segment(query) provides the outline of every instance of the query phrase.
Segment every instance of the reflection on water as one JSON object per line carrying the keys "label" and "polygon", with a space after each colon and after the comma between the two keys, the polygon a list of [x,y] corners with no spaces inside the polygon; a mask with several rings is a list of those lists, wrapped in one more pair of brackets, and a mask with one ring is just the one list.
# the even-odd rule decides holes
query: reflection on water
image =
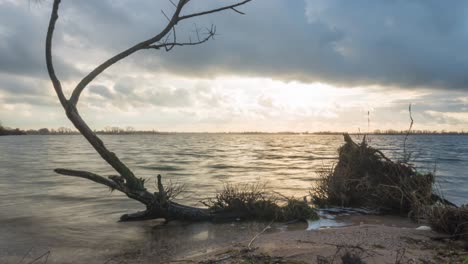
{"label": "reflection on water", "polygon": [[[81,179],[56,175],[52,170],[57,167],[86,170],[102,174],[115,174],[111,169],[80,136],[9,136],[0,138],[0,256],[25,254],[32,249],[37,251],[52,248],[56,260],[62,251],[76,257],[92,255],[108,256],[122,248],[145,245],[146,250],[172,247],[172,243],[167,242],[168,238],[178,240],[182,237],[190,237],[180,243],[178,254],[191,251],[191,247],[198,244],[197,250],[210,246],[199,241],[211,241],[217,237],[222,237],[224,232],[232,232],[231,238],[235,240],[238,226],[217,229],[208,224],[184,225],[177,224],[155,228],[155,222],[135,223],[116,223],[119,215],[141,209],[141,205],[117,193],[111,193],[104,187]],[[162,173],[163,179],[186,183],[188,191],[181,202],[199,206],[198,201],[211,195],[222,187],[223,182],[252,182],[260,180],[268,182],[268,186],[286,195],[305,196],[316,175],[316,171],[333,164],[337,155],[336,150],[342,143],[342,136],[286,135],[179,134],[175,135],[143,135],[103,136],[104,141],[138,176],[151,179],[148,188],[153,188],[154,176]],[[429,170],[436,166],[440,184],[447,198],[459,204],[468,200],[465,190],[467,186],[465,173],[468,159],[468,136],[411,136],[407,146],[412,152],[417,166]],[[390,157],[397,158],[402,156],[402,136],[372,136],[371,144],[380,148]],[[248,230],[256,228],[244,227]]]}

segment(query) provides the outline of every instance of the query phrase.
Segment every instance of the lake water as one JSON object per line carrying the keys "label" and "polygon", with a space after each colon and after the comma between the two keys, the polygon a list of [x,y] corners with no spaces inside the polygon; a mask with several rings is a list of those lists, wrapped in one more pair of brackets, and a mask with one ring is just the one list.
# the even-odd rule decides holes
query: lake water
{"label": "lake water", "polygon": [[[107,188],[83,179],[57,175],[52,171],[56,167],[91,171],[102,175],[115,174],[82,137],[78,136],[0,136],[0,259],[17,263],[23,256],[34,257],[51,250],[49,263],[74,263],[78,259],[102,264],[107,257],[132,247],[141,247],[148,251],[166,249],[157,254],[162,259],[170,251],[175,249],[187,252],[210,246],[209,240],[224,238],[228,244],[241,233],[247,236],[259,229],[255,223],[213,226],[209,224],[156,226],[153,222],[116,223],[120,215],[143,209],[139,203],[130,200],[118,192],[110,193]],[[186,204],[201,206],[199,201],[212,195],[226,183],[266,182],[269,187],[285,195],[305,196],[319,170],[336,163],[337,149],[343,142],[342,136],[308,135],[246,135],[224,134],[172,134],[168,135],[112,135],[102,136],[103,142],[113,151],[139,176],[150,179],[147,188],[153,189],[156,174],[162,174],[163,180],[184,183],[187,191],[181,199]],[[438,183],[445,197],[457,204],[467,203],[468,199],[468,136],[419,135],[409,137],[407,147],[411,152],[416,166],[423,170],[432,171],[436,169]],[[390,157],[397,159],[402,157],[403,136],[370,136],[370,144],[380,149]],[[226,238],[230,232],[233,236]]]}

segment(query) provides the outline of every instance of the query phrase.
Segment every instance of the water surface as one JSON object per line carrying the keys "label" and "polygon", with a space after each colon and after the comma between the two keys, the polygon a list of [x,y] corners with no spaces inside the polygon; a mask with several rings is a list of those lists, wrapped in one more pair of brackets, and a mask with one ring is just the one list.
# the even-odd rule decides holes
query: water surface
{"label": "water surface", "polygon": [[[102,160],[82,137],[78,136],[0,136],[0,258],[7,256],[39,255],[46,250],[52,250],[51,261],[74,263],[73,259],[101,261],[118,251],[144,245],[145,250],[177,248],[186,252],[210,247],[210,241],[221,240],[228,244],[249,236],[260,228],[254,223],[214,226],[209,224],[177,225],[161,228],[155,222],[132,223],[116,223],[120,215],[142,209],[141,205],[116,192],[112,193],[105,187],[82,179],[57,175],[52,172],[55,167],[84,170],[104,175],[115,174],[110,166]],[[226,183],[267,182],[269,187],[283,194],[301,196],[306,195],[319,170],[331,166],[336,160],[336,150],[342,143],[342,136],[296,135],[178,134],[165,135],[114,135],[102,136],[103,141],[140,177],[149,178],[148,188],[153,188],[155,176],[162,173],[164,181],[185,183],[187,191],[180,201],[187,204],[200,206],[199,201],[212,195]],[[446,198],[458,204],[468,202],[468,184],[466,171],[468,167],[468,136],[411,136],[408,140],[407,149],[412,152],[413,161],[420,169],[431,171],[435,169],[441,189]],[[371,136],[370,143],[379,148],[391,158],[402,158],[403,136]],[[185,242],[175,248],[181,238]]]}

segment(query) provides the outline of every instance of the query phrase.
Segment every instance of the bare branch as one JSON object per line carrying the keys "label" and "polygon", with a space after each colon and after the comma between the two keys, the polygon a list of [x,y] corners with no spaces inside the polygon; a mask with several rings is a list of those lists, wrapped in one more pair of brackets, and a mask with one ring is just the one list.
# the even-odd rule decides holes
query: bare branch
{"label": "bare branch", "polygon": [[146,205],[152,204],[154,200],[154,195],[150,193],[145,190],[136,190],[127,186],[124,182],[116,180],[116,178],[123,180],[123,177],[115,176],[110,176],[109,179],[91,172],[74,170],[64,169],[59,168],[54,170],[56,173],[67,176],[71,176],[78,177],[90,180],[107,186],[113,190],[118,190],[125,194],[129,197],[138,201]]}
{"label": "bare branch", "polygon": [[[245,0],[236,4],[231,5],[211,10],[198,13],[190,14],[191,15],[179,16],[182,9],[190,0],[180,0],[174,13],[169,22],[163,30],[157,35],[147,40],[143,41],[124,51],[116,55],[105,62],[96,68],[92,71],[84,78],[78,84],[74,90],[70,99],[71,104],[75,106],[79,99],[81,93],[90,82],[106,69],[114,64],[139,50],[146,49],[148,46],[158,42],[171,31],[178,22],[189,18],[194,17],[201,16],[218,12],[226,10],[233,10],[238,11],[234,8],[245,4],[253,0]],[[59,0],[56,1],[60,2]]]}
{"label": "bare branch", "polygon": [[404,154],[403,161],[405,162],[409,162],[411,153],[408,154],[406,148],[406,146],[407,140],[411,132],[412,126],[413,128],[414,121],[412,115],[412,105],[410,102],[409,107],[409,109],[410,125],[406,135],[405,135],[403,147]]}
{"label": "bare branch", "polygon": [[66,107],[67,101],[64,95],[61,84],[57,77],[53,66],[52,53],[51,48],[52,50],[52,44],[53,34],[55,27],[56,22],[58,18],[58,11],[61,0],[55,0],[53,4],[53,8],[48,28],[46,40],[46,62],[48,73],[52,82],[57,95],[62,105],[62,106]]}
{"label": "bare branch", "polygon": [[109,59],[97,67],[92,71],[85,77],[80,81],[74,90],[70,99],[71,104],[75,106],[79,99],[81,93],[90,82],[105,70],[117,62],[138,51],[144,49],[148,46],[161,40],[165,36],[169,33],[179,20],[179,16],[183,6],[189,1],[185,0],[181,0],[178,5],[172,17],[169,22],[166,26],[160,33],[153,37],[137,44],[120,53]]}
{"label": "bare branch", "polygon": [[161,10],[161,12],[170,23],[170,21],[171,19],[165,14],[164,10]]}
{"label": "bare branch", "polygon": [[209,34],[203,39],[199,39],[199,41],[195,42],[188,42],[182,43],[174,42],[168,43],[170,42],[164,43],[151,45],[146,48],[147,49],[154,49],[158,50],[161,48],[165,48],[167,52],[168,51],[169,51],[175,46],[192,46],[201,44],[208,41],[210,39],[214,37],[216,32],[216,27],[212,26],[212,29],[209,30],[207,34]]}
{"label": "bare branch", "polygon": [[177,8],[177,5],[171,0],[168,1],[173,5],[173,6]]}
{"label": "bare branch", "polygon": [[245,15],[245,13],[240,11],[233,7],[231,9],[236,12],[242,15]]}
{"label": "bare branch", "polygon": [[194,22],[195,31],[198,41],[200,41],[200,30]]}
{"label": "bare branch", "polygon": [[122,191],[123,193],[123,191],[120,185],[119,185],[115,182],[104,177],[90,172],[85,171],[71,170],[59,168],[54,170],[57,173],[62,175],[79,177],[87,179],[107,186],[112,189],[116,189]]}
{"label": "bare branch", "polygon": [[[172,28],[173,32],[173,43],[176,43],[177,42],[177,38],[176,33],[175,26]],[[171,45],[169,46],[165,46],[166,52],[167,52],[173,49],[175,45]]]}
{"label": "bare branch", "polygon": [[195,13],[179,17],[179,21],[194,17],[201,16],[218,12],[230,9],[242,14],[245,14],[234,9],[237,7],[245,4],[253,0],[244,0],[244,1],[231,5],[219,8],[206,11],[197,13]]}

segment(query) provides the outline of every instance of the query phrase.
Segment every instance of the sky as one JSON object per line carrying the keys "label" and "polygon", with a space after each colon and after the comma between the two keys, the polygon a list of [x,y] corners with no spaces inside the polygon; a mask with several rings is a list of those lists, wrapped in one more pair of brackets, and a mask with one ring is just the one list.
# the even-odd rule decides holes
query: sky
{"label": "sky", "polygon": [[[280,131],[372,131],[376,129],[407,129],[410,121],[408,107],[411,102],[415,129],[468,131],[468,1],[411,0],[254,0],[238,9],[246,15],[228,11],[181,22],[176,28],[178,41],[195,40],[197,32],[216,24],[217,33],[215,39],[198,46],[178,47],[169,52],[162,50],[140,51],[111,67],[89,85],[82,94],[78,108],[85,121],[94,129],[102,129],[108,126],[132,127],[142,130],[193,132]],[[46,71],[44,49],[46,33],[52,1],[0,0],[0,122],[5,126],[27,129],[46,127],[72,127],[58,101]],[[54,37],[53,50],[55,68],[67,95],[86,74],[113,55],[160,32],[167,22],[161,10],[170,15],[175,9],[168,0],[62,0]],[[220,7],[219,0],[192,0],[181,13],[185,14]],[[227,4],[236,1],[221,1]]]}

